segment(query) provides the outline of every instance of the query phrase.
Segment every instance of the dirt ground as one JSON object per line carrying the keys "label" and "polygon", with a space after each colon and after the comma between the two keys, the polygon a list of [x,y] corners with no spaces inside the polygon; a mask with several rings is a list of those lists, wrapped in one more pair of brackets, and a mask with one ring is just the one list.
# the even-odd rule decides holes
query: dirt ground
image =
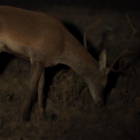
{"label": "dirt ground", "polygon": [[[45,101],[46,101],[45,109],[47,118],[42,120],[39,118],[38,111],[38,103],[36,100],[31,116],[31,121],[26,123],[22,122],[21,115],[28,95],[28,91],[30,72],[30,62],[16,58],[11,55],[4,53],[0,54],[0,64],[1,62],[0,71],[0,140],[103,140],[140,140],[140,59],[139,55],[140,51],[140,33],[138,32],[135,36],[129,47],[133,52],[120,59],[115,68],[121,68],[123,69],[122,73],[111,73],[108,78],[108,84],[104,93],[106,105],[101,108],[97,108],[94,103],[88,88],[83,79],[76,74],[73,70],[65,66],[60,65],[50,68],[46,68],[46,72],[45,97],[48,96]],[[82,39],[84,30],[87,26],[94,23],[97,19],[101,18],[102,20],[98,27],[94,28],[89,31],[87,36],[88,44],[88,48],[91,54],[97,59],[100,52],[104,49],[106,49],[108,53],[108,57],[107,64],[110,65],[116,57],[125,47],[132,33],[132,30],[127,20],[126,15],[128,13],[133,26],[138,30],[140,30],[140,12],[128,11],[104,10],[95,10],[82,7],[72,7],[57,6],[49,7],[45,6],[39,7],[25,7],[25,8],[48,13],[51,13],[60,19],[65,25],[79,40],[82,44]]]}

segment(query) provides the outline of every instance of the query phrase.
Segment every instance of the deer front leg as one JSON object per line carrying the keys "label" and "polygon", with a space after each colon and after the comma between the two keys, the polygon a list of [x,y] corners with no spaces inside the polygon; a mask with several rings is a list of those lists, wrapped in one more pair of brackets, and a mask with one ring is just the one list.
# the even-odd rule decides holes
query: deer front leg
{"label": "deer front leg", "polygon": [[43,98],[44,100],[43,95],[43,91],[45,83],[45,77],[44,72],[43,72],[39,81],[38,90],[38,98],[39,110],[39,114],[41,118],[44,118],[45,116],[45,111],[43,105]]}
{"label": "deer front leg", "polygon": [[32,62],[31,69],[31,77],[30,81],[29,94],[30,94],[28,99],[27,102],[27,103],[23,112],[22,118],[24,119],[22,120],[28,121],[30,120],[30,116],[34,101],[36,94],[37,96],[37,91],[40,78],[42,73],[43,73],[44,67],[38,62],[34,62],[33,64]]}

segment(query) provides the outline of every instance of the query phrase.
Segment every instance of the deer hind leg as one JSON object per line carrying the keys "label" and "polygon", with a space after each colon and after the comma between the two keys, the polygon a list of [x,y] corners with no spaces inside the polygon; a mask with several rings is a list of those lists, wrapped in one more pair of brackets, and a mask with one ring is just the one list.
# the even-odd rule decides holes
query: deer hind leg
{"label": "deer hind leg", "polygon": [[39,110],[39,114],[41,118],[44,118],[45,116],[45,111],[43,105],[44,102],[43,101],[44,97],[43,99],[43,91],[45,83],[45,77],[44,72],[43,72],[39,81],[38,90],[38,98]]}
{"label": "deer hind leg", "polygon": [[28,121],[30,120],[30,116],[34,101],[37,94],[37,91],[40,78],[43,72],[44,68],[39,62],[34,62],[33,64],[32,62],[31,69],[31,77],[30,81],[29,94],[30,94],[28,98],[27,103],[23,112],[22,118],[24,119],[22,120]]}

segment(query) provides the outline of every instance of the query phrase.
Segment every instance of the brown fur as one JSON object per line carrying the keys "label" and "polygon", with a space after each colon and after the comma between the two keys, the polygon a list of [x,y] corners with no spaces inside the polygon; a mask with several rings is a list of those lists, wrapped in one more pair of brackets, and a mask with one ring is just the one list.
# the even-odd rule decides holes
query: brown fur
{"label": "brown fur", "polygon": [[35,96],[38,89],[39,97],[39,108],[42,112],[43,108],[42,103],[42,95],[44,83],[44,68],[50,66],[55,65],[59,63],[65,64],[69,66],[75,70],[78,74],[84,77],[89,87],[91,93],[95,102],[99,106],[103,106],[103,90],[106,84],[107,73],[106,70],[106,51],[103,51],[100,56],[100,63],[97,62],[87,51],[71,33],[67,30],[61,22],[52,16],[43,13],[35,12],[30,11],[12,7],[4,6],[0,6],[0,52],[6,52],[11,53],[19,57],[21,57],[30,61],[32,68],[31,72],[30,91],[30,95],[26,106],[23,113],[23,120],[30,120],[30,114]]}

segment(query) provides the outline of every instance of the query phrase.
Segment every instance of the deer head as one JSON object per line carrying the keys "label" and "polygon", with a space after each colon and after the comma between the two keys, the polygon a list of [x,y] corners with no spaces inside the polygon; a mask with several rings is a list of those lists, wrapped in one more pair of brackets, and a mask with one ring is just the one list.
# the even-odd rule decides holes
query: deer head
{"label": "deer head", "polygon": [[[112,64],[108,67],[107,67],[106,63],[107,65],[107,54],[106,50],[104,50],[100,53],[99,58],[98,66],[98,70],[94,71],[94,73],[93,78],[90,74],[90,76],[85,78],[86,83],[87,83],[90,90],[92,96],[96,105],[99,107],[104,106],[103,92],[105,87],[106,87],[108,79],[108,75],[111,71],[116,72],[120,72],[120,70],[117,70],[113,69],[114,66],[119,59],[126,54],[131,53],[131,52],[128,47],[129,47],[130,43],[137,31],[131,24],[129,18],[127,14],[127,18],[130,25],[133,31],[133,32],[128,42],[127,43],[125,50],[120,53],[116,58]],[[97,20],[97,22],[95,22],[94,26],[90,25],[85,31],[84,36],[84,44],[85,48],[87,48],[86,39],[86,32],[92,27],[96,28],[94,27],[96,26],[100,23],[101,19]]]}

